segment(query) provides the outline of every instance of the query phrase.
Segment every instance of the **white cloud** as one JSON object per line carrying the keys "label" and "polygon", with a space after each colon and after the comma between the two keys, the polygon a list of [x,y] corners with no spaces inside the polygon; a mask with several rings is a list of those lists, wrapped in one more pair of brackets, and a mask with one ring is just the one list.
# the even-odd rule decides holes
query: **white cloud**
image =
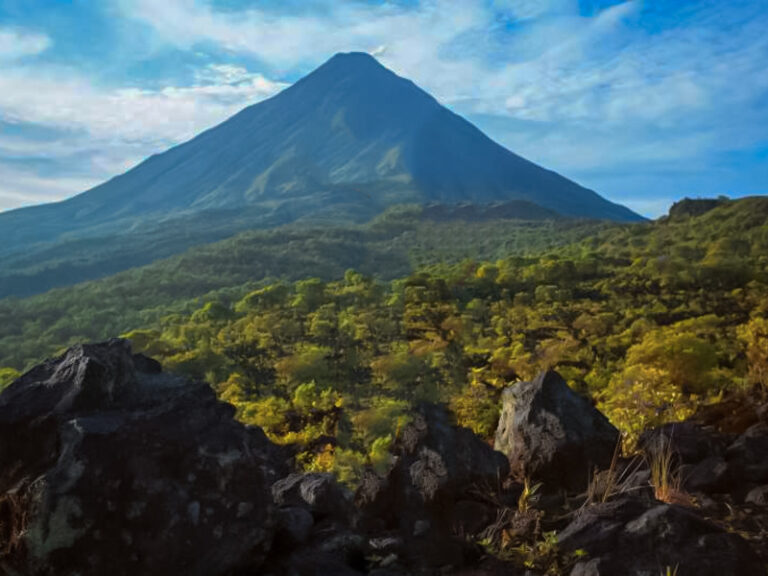
{"label": "white cloud", "polygon": [[564,14],[571,15],[577,13],[577,7],[569,0],[494,0],[493,5],[497,10],[507,14],[515,20],[522,21],[534,19],[544,16],[562,15]]}
{"label": "white cloud", "polygon": [[334,53],[356,50],[380,54],[385,46],[385,62],[399,65],[400,71],[408,73],[410,62],[427,62],[443,65],[438,53],[446,44],[462,33],[488,24],[492,14],[478,2],[452,2],[448,0],[425,0],[416,8],[407,8],[388,3],[375,5],[359,3],[331,3],[323,13],[302,15],[280,14],[254,8],[236,12],[217,12],[208,3],[191,0],[121,0],[120,4],[126,16],[149,25],[166,41],[180,48],[189,48],[210,42],[224,49],[257,57],[275,68],[284,70],[299,66],[316,65]]}
{"label": "white cloud", "polygon": [[42,177],[28,171],[15,169],[0,164],[0,171],[3,177],[0,183],[0,211],[43,202],[51,202],[60,200],[93,187],[99,183],[99,179],[83,177]]}
{"label": "white cloud", "polygon": [[[428,0],[407,8],[391,4],[331,3],[326,11],[317,14],[281,15],[257,8],[233,12],[217,12],[206,0],[121,0],[125,15],[151,26],[163,40],[181,48],[212,43],[232,51],[252,55],[280,69],[308,69],[338,51],[362,50],[377,54],[386,65],[411,78],[445,102],[458,105],[463,112],[492,114],[542,121],[607,122],[619,127],[642,122],[670,124],[697,111],[710,114],[714,103],[752,93],[759,83],[767,83],[758,63],[768,57],[764,29],[766,19],[744,23],[738,36],[727,30],[713,37],[712,22],[696,22],[653,35],[628,24],[639,17],[644,3],[640,0],[620,2],[589,17],[579,15],[578,0],[497,0],[493,3]],[[526,24],[510,33],[497,32],[499,11]],[[748,81],[738,91],[728,90],[739,77]],[[762,53],[763,58],[755,58],[755,50]]]}
{"label": "white cloud", "polygon": [[262,75],[254,73],[243,67],[229,64],[211,64],[205,68],[198,70],[195,75],[196,79],[200,83],[218,85],[224,85],[241,84],[247,82],[266,83],[268,82]]}
{"label": "white cloud", "polygon": [[39,33],[15,29],[4,28],[0,27],[0,62],[17,60],[29,56],[34,56],[43,52],[49,48],[51,44],[51,40],[47,35]]}
{"label": "white cloud", "polygon": [[[238,73],[234,83],[227,82],[216,84],[209,82],[187,87],[168,87],[157,90],[133,89],[105,89],[94,86],[88,79],[71,75],[72,72],[37,68],[8,68],[0,77],[0,117],[7,121],[31,123],[62,129],[87,132],[93,138],[102,140],[153,143],[167,143],[180,141],[223,120],[243,107],[272,95],[284,86],[258,75]],[[214,70],[221,80],[221,70]]]}
{"label": "white cloud", "polygon": [[[44,126],[58,136],[44,139],[25,137],[23,129],[14,135],[4,134],[0,126],[0,159],[15,160],[13,167],[0,163],[0,210],[31,203],[58,200],[80,192],[135,165],[144,158],[185,140],[224,120],[244,107],[272,95],[285,86],[239,67],[214,65],[198,72],[197,83],[191,86],[171,86],[156,90],[134,89],[109,89],[96,86],[89,79],[58,68],[10,66],[0,72],[0,119],[7,124]],[[42,173],[37,167],[41,162],[48,168]]]}
{"label": "white cloud", "polygon": [[[207,52],[211,47],[265,63],[262,73],[282,77],[307,72],[337,51],[361,50],[373,53],[394,71],[412,79],[463,115],[482,115],[492,136],[522,155],[572,176],[633,166],[649,171],[675,163],[699,166],[714,154],[747,148],[765,141],[768,125],[765,101],[768,79],[762,68],[768,59],[768,15],[752,9],[732,10],[729,4],[705,1],[686,8],[686,16],[652,30],[641,25],[647,1],[624,1],[589,16],[580,14],[578,0],[514,0],[474,1],[426,0],[408,7],[396,3],[326,2],[317,9],[283,13],[258,7],[237,11],[218,11],[209,0],[115,0],[124,16],[155,31],[153,40],[180,49]],[[92,158],[92,166],[122,166],[120,158],[136,158],[187,138],[245,106],[276,92],[283,86],[244,67],[219,63],[197,71],[193,86],[172,86],[162,89],[105,89],[72,72],[17,64],[7,66],[0,74],[0,118],[51,126],[79,135],[71,143]],[[4,42],[0,28],[0,66],[5,45],[6,62],[45,51],[49,41],[42,35],[14,32],[24,42]]]}

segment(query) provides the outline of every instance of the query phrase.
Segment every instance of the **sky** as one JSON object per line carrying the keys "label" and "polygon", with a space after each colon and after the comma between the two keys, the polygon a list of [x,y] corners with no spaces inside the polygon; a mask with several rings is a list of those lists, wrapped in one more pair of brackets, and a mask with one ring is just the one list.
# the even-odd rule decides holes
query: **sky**
{"label": "sky", "polygon": [[244,107],[274,95],[338,52],[367,51],[397,73],[409,78],[511,150],[652,218],[665,213],[672,202],[683,197],[734,196],[768,193],[768,0],[419,0],[397,1],[347,0],[0,0],[0,210],[59,200],[85,190],[218,123]]}

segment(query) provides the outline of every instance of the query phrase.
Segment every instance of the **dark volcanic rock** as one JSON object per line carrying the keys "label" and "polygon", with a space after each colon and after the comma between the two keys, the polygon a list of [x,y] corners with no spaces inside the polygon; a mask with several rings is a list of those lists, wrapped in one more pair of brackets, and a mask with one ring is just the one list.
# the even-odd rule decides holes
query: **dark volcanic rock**
{"label": "dark volcanic rock", "polygon": [[115,340],[100,345],[78,346],[26,373],[0,396],[0,566],[9,571],[33,575],[115,574],[224,574],[240,569],[258,569],[271,547],[275,515],[269,486],[285,472],[281,466],[282,457],[259,429],[245,427],[233,420],[234,408],[218,401],[209,386],[160,373],[157,363],[132,356],[128,342]]}
{"label": "dark volcanic rock", "polygon": [[751,427],[734,441],[727,449],[727,458],[734,471],[734,475],[744,482],[761,483],[768,483],[768,423],[760,422]]}
{"label": "dark volcanic rock", "polygon": [[651,456],[660,450],[671,449],[681,464],[697,464],[707,458],[723,457],[728,443],[728,438],[710,427],[705,427],[693,422],[681,422],[668,424],[644,433],[639,440],[638,447]]}
{"label": "dark volcanic rock", "polygon": [[[500,484],[508,473],[508,462],[503,455],[493,450],[467,429],[455,426],[444,408],[432,405],[422,405],[414,416],[413,421],[405,427],[392,448],[396,462],[386,478],[380,478],[371,472],[364,478],[356,494],[356,502],[361,512],[361,527],[372,531],[393,530],[399,532],[411,559],[417,562],[435,566],[460,564],[466,559],[464,546],[452,531],[456,519],[461,517],[468,504],[463,497],[472,488],[487,491]],[[465,500],[457,511],[456,503]]]}
{"label": "dark volcanic rock", "polygon": [[278,512],[278,538],[283,538],[287,540],[286,545],[290,546],[304,543],[309,537],[314,524],[314,520],[312,515],[306,508],[300,507],[281,508]]}
{"label": "dark volcanic rock", "polygon": [[478,534],[492,522],[496,515],[496,511],[487,504],[473,500],[463,500],[456,503],[453,509],[452,520],[452,531],[457,534],[462,535],[474,535]]}
{"label": "dark volcanic rock", "polygon": [[275,503],[281,506],[292,506],[306,508],[317,521],[329,517],[348,522],[352,513],[352,495],[336,481],[332,474],[316,473],[301,474],[293,473],[275,483],[272,487],[272,492]]}
{"label": "dark volcanic rock", "polygon": [[727,492],[731,486],[731,475],[728,463],[721,456],[713,456],[703,460],[688,470],[685,470],[683,476],[685,489],[692,492],[719,493]]}
{"label": "dark volcanic rock", "polygon": [[574,568],[570,575],[593,576],[644,576],[650,574],[664,574],[668,567],[680,576],[733,576],[764,573],[760,561],[741,537],[726,531],[696,515],[693,511],[672,505],[626,496],[613,501],[585,508],[559,535],[560,549],[565,552],[585,551],[589,557]]}
{"label": "dark volcanic rock", "polygon": [[682,466],[685,490],[698,492],[731,494],[741,500],[752,485],[768,482],[768,423],[758,421],[739,436],[719,432],[715,428],[689,421],[668,424],[645,433],[640,438],[639,446],[650,459],[663,450],[671,450],[673,457],[673,467]]}
{"label": "dark volcanic rock", "polygon": [[748,492],[745,498],[745,503],[761,506],[768,506],[768,485],[767,485],[754,488]]}
{"label": "dark volcanic rock", "polygon": [[585,489],[595,468],[608,468],[619,440],[619,433],[601,413],[586,399],[571,390],[563,379],[554,370],[539,374],[532,382],[521,382],[505,390],[502,396],[502,411],[496,435],[495,448],[508,456],[514,474],[520,477],[529,476],[552,487],[580,490]]}

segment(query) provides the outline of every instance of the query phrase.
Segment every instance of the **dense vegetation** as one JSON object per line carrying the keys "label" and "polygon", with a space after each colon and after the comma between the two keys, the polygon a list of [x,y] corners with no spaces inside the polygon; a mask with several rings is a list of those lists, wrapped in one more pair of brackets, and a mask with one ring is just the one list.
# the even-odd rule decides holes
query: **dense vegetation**
{"label": "dense vegetation", "polygon": [[385,280],[403,277],[422,266],[439,262],[457,262],[465,258],[495,259],[510,255],[532,255],[584,237],[607,225],[588,221],[545,219],[531,220],[509,219],[513,212],[527,218],[542,218],[542,209],[517,206],[497,207],[489,213],[457,208],[449,212],[437,206],[430,208],[404,207],[390,210],[368,225],[362,226],[287,227],[246,232],[230,239],[192,249],[184,254],[98,280],[24,299],[8,298],[0,300],[0,365],[23,369],[75,342],[102,340],[132,329],[148,325],[170,313],[191,312],[209,300],[233,302],[258,286],[279,280],[290,281],[308,277],[339,279],[349,267]]}
{"label": "dense vegetation", "polygon": [[[582,238],[560,247],[525,244],[527,226],[492,221],[479,224],[423,223],[408,229],[402,214],[359,230],[335,231],[324,236],[272,237],[297,259],[304,253],[307,273],[333,277],[346,251],[355,252],[367,274],[349,270],[332,281],[312,277],[291,282],[289,274],[255,268],[256,256],[268,253],[267,236],[246,236],[151,267],[83,287],[78,295],[88,299],[80,322],[105,320],[114,335],[117,324],[141,326],[126,332],[136,348],[160,359],[167,367],[208,380],[238,410],[241,420],[262,426],[275,441],[300,446],[303,464],[312,469],[332,470],[352,482],[365,463],[378,464],[412,404],[424,399],[449,402],[459,422],[489,437],[496,424],[499,391],[511,381],[529,378],[542,368],[555,367],[576,388],[591,395],[632,443],[642,428],[687,417],[702,403],[716,402],[724,392],[768,385],[768,198],[724,202],[697,216],[679,209],[670,217],[654,223],[593,228],[594,233],[584,238],[585,225],[569,224],[565,234]],[[21,335],[17,341],[32,349],[31,337],[52,346],[57,336],[41,329],[48,324],[42,311],[66,305],[66,290],[5,306],[3,329],[15,320]],[[196,278],[191,289],[200,292],[247,279],[249,266],[258,275],[285,276],[283,281],[231,287],[185,303],[173,303],[170,296],[180,293],[174,283]],[[489,259],[423,265],[417,271],[389,281],[369,275],[374,271],[401,275],[420,254],[433,263],[450,254],[463,256],[459,246]],[[155,298],[159,308],[126,313],[115,298],[142,298],[141,293],[129,295],[130,281]],[[14,353],[12,333],[2,340],[5,363],[19,367],[30,352]],[[89,325],[78,323],[59,338],[61,345],[79,336],[100,337],[107,334],[84,333]],[[531,236],[541,239],[547,223],[530,227]],[[418,246],[405,261],[402,246]],[[397,234],[379,232],[381,227],[405,230]],[[516,250],[510,237],[522,242]],[[241,260],[234,249],[246,250]],[[29,322],[37,310],[38,324]]]}

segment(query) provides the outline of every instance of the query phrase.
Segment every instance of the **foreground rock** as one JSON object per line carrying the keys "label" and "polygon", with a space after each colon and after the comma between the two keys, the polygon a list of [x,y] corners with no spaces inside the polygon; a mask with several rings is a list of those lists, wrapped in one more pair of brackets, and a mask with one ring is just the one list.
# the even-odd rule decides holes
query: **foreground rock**
{"label": "foreground rock", "polygon": [[[570,573],[574,576],[664,574],[668,568],[679,576],[759,574],[768,557],[762,555],[768,493],[766,463],[768,428],[761,415],[733,434],[691,423],[659,428],[644,437],[644,449],[652,458],[656,447],[671,446],[689,484],[722,494],[695,494],[685,501],[701,509],[684,508],[655,501],[646,460],[619,461],[614,470],[599,472],[606,489],[578,495],[593,469],[610,465],[617,433],[587,401],[574,394],[554,372],[507,392],[498,441],[509,451],[509,459],[454,422],[443,406],[420,405],[393,443],[389,468],[382,476],[369,469],[354,495],[328,474],[299,472],[284,463],[287,456],[258,430],[234,422],[232,407],[218,402],[209,386],[162,373],[158,362],[132,354],[127,342],[116,340],[104,344],[78,347],[29,371],[0,395],[0,574],[42,576],[165,574],[217,575],[260,574],[267,576],[487,574],[524,575]],[[517,471],[547,482],[548,492],[519,499],[522,488],[508,477],[511,459]],[[524,559],[519,551],[527,551],[544,556]],[[612,474],[622,477],[621,488],[610,480]]]}
{"label": "foreground rock", "polygon": [[508,456],[513,473],[521,478],[526,476],[545,483],[548,488],[558,487],[576,491],[585,489],[595,469],[608,468],[619,440],[619,433],[599,411],[586,399],[575,393],[555,371],[540,373],[532,382],[519,383],[505,390],[502,396],[502,411],[496,435],[495,448]]}
{"label": "foreground rock", "polygon": [[586,553],[586,558],[573,568],[570,576],[640,576],[672,573],[680,575],[713,576],[734,576],[765,573],[764,567],[743,539],[701,518],[692,510],[651,500],[624,496],[613,501],[585,508],[570,525],[559,534],[559,544],[563,551]]}
{"label": "foreground rock", "polygon": [[757,421],[739,435],[720,432],[711,426],[704,426],[693,422],[671,423],[646,433],[641,437],[640,446],[651,458],[666,449],[671,451],[674,465],[680,467],[685,490],[710,494],[730,494],[740,503],[750,490],[768,482],[768,422]]}
{"label": "foreground rock", "polygon": [[454,426],[444,408],[425,404],[404,429],[393,447],[395,463],[387,476],[382,478],[370,472],[355,495],[361,515],[361,527],[371,532],[391,532],[408,560],[427,566],[456,566],[465,564],[471,554],[460,537],[466,535],[471,523],[476,523],[473,530],[484,528],[483,516],[491,518],[495,513],[487,504],[477,499],[477,494],[489,494],[499,487],[509,470],[506,458],[493,450],[467,429]]}
{"label": "foreground rock", "polygon": [[121,574],[223,574],[246,568],[258,569],[272,546],[275,518],[270,487],[284,472],[279,454],[260,429],[247,428],[233,420],[234,408],[218,402],[210,387],[160,373],[157,363],[131,354],[128,343],[117,340],[104,344],[71,348],[65,355],[34,368],[9,387],[0,399],[0,572],[30,575]]}

